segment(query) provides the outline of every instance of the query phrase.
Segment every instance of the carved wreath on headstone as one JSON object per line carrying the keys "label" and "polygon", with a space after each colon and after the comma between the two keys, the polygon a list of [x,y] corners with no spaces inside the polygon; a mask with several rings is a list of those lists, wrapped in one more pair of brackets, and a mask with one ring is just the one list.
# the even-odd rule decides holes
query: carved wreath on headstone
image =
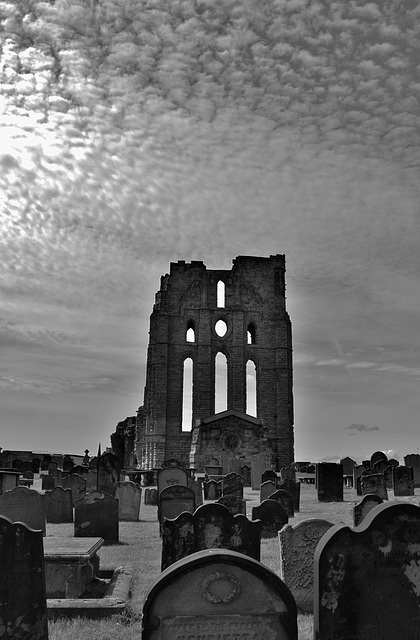
{"label": "carved wreath on headstone", "polygon": [[239,595],[241,587],[239,580],[232,574],[225,572],[213,572],[203,581],[201,589],[201,594],[205,599],[214,604],[227,604],[231,602]]}

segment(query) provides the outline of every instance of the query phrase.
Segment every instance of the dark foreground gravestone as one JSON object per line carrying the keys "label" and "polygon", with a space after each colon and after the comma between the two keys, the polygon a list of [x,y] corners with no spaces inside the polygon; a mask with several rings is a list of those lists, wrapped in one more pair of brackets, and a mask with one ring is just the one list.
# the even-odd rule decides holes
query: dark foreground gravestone
{"label": "dark foreground gravestone", "polygon": [[343,525],[335,525],[322,538],[316,550],[314,564],[314,621],[315,639],[320,640],[332,638],[343,640],[419,640],[420,633],[420,507],[412,504],[395,502],[377,506],[371,510],[361,525],[353,529]]}
{"label": "dark foreground gravestone", "polygon": [[143,623],[142,640],[248,640],[297,640],[297,613],[295,601],[289,590],[276,574],[257,561],[234,551],[212,549],[196,553],[181,560],[164,571],[149,592],[143,607]]}
{"label": "dark foreground gravestone", "polygon": [[22,523],[12,523],[8,518],[0,517],[0,572],[1,576],[0,585],[0,637],[9,639],[48,640],[47,611],[42,531],[31,529]]}
{"label": "dark foreground gravestone", "polygon": [[280,504],[276,500],[268,499],[256,506],[252,508],[252,520],[261,520],[262,526],[261,538],[270,538],[277,537],[279,531],[284,525],[288,523],[288,517],[286,512]]}
{"label": "dark foreground gravestone", "polygon": [[394,468],[393,477],[393,483],[394,497],[398,496],[401,497],[407,497],[415,495],[414,488],[414,476],[413,467],[399,466]]}
{"label": "dark foreground gravestone", "polygon": [[316,470],[317,495],[320,502],[343,502],[343,465],[327,462],[322,463],[317,463]]}
{"label": "dark foreground gravestone", "polygon": [[4,516],[14,522],[22,522],[33,529],[42,529],[44,536],[46,532],[45,501],[44,496],[34,490],[23,486],[19,486],[7,491],[0,496],[0,515]]}
{"label": "dark foreground gravestone", "polygon": [[370,511],[375,507],[383,503],[382,498],[375,494],[366,494],[359,503],[355,504],[353,510],[353,518],[354,526],[360,525]]}
{"label": "dark foreground gravestone", "polygon": [[100,537],[109,542],[119,542],[119,500],[110,495],[100,491],[92,491],[75,502],[74,507],[74,537]]}
{"label": "dark foreground gravestone", "polygon": [[71,489],[65,489],[61,486],[57,486],[50,491],[46,491],[44,496],[45,502],[46,523],[69,523],[73,522],[73,502]]}

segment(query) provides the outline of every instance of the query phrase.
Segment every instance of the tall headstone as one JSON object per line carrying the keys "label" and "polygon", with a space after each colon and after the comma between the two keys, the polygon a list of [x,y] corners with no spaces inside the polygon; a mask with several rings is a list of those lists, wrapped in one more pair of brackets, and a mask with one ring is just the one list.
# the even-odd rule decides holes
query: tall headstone
{"label": "tall headstone", "polygon": [[90,469],[90,467],[86,475],[86,493],[96,490],[97,486],[97,470],[95,469]]}
{"label": "tall headstone", "polygon": [[277,501],[268,499],[257,506],[252,508],[252,520],[261,520],[262,525],[261,538],[273,538],[277,537],[279,531],[284,525],[288,523],[288,517],[286,512]]}
{"label": "tall headstone", "polygon": [[203,486],[201,478],[188,478],[188,482],[187,486],[192,489],[195,495],[195,504],[196,508],[202,504],[203,504]]}
{"label": "tall headstone", "polygon": [[44,490],[51,490],[54,488],[55,484],[54,478],[50,475],[48,474],[41,476],[41,489]]}
{"label": "tall headstone", "polygon": [[278,489],[273,493],[268,496],[268,499],[272,499],[278,501],[280,505],[284,508],[289,518],[294,517],[294,500],[291,494],[287,491],[283,489]]}
{"label": "tall headstone", "polygon": [[362,523],[362,522],[370,511],[375,507],[383,503],[382,498],[375,494],[366,494],[358,504],[354,505],[353,512],[353,518],[354,526],[357,526]]}
{"label": "tall headstone", "polygon": [[316,464],[317,478],[317,494],[319,502],[339,502],[343,501],[343,468],[341,464],[338,464],[325,462]]}
{"label": "tall headstone", "polygon": [[320,519],[307,519],[293,525],[285,524],[278,533],[280,550],[280,576],[292,593],[299,608],[308,613],[313,613],[313,566],[315,551],[320,540],[326,531],[332,527],[333,523]]}
{"label": "tall headstone", "polygon": [[124,481],[117,483],[115,488],[114,497],[118,499],[119,515],[119,521],[130,521],[134,522],[139,521],[141,498],[142,489],[135,483],[130,481]]}
{"label": "tall headstone", "polygon": [[294,466],[290,465],[280,469],[280,476],[281,480],[289,479],[296,480],[296,470]]}
{"label": "tall headstone", "polygon": [[260,493],[259,497],[261,503],[262,502],[267,499],[270,495],[276,491],[276,483],[271,480],[266,480],[268,481],[263,482],[260,487]]}
{"label": "tall headstone", "polygon": [[117,456],[110,452],[106,452],[98,457],[97,464],[97,490],[101,492],[107,493],[113,496],[115,488],[120,479],[120,473],[119,460]]}
{"label": "tall headstone", "polygon": [[386,454],[382,451],[376,451],[371,455],[370,464],[370,469],[374,469],[376,464],[381,461],[386,463],[388,459]]}
{"label": "tall headstone", "polygon": [[164,489],[169,486],[178,485],[187,486],[188,480],[188,476],[186,471],[184,468],[172,466],[169,466],[158,470],[157,479],[158,494]]}
{"label": "tall headstone", "polygon": [[204,497],[205,500],[216,500],[221,497],[222,493],[222,481],[218,481],[213,479],[203,483]]}
{"label": "tall headstone", "polygon": [[76,473],[72,473],[63,477],[63,488],[71,488],[73,503],[74,503],[82,497],[86,492],[86,478]]}
{"label": "tall headstone", "polygon": [[230,495],[236,495],[243,499],[243,484],[240,475],[234,472],[232,472],[225,475],[223,479],[223,496]]}
{"label": "tall headstone", "polygon": [[193,513],[195,509],[195,496],[193,490],[184,485],[171,485],[173,486],[168,486],[161,491],[158,497],[158,519],[161,524],[165,518],[171,519],[175,518],[184,511],[187,511]]}
{"label": "tall headstone", "polygon": [[414,485],[416,488],[420,487],[420,454],[409,454],[404,457],[404,465],[408,467],[412,467],[414,476]]}
{"label": "tall headstone", "polygon": [[57,468],[48,473],[54,478],[54,486],[63,486],[63,470]]}
{"label": "tall headstone", "polygon": [[239,468],[239,473],[242,479],[243,485],[245,487],[251,487],[251,469],[250,465],[244,465]]}
{"label": "tall headstone", "polygon": [[407,497],[415,495],[414,488],[414,478],[413,467],[399,466],[394,468],[393,479],[393,489],[395,497]]}
{"label": "tall headstone", "polygon": [[301,481],[294,481],[291,479],[285,479],[277,484],[277,488],[285,490],[293,497],[294,501],[294,511],[300,511],[300,501]]}
{"label": "tall headstone", "polygon": [[357,638],[392,640],[399,638],[419,638],[420,619],[420,507],[405,502],[393,502],[380,505],[372,509],[361,525],[353,529],[344,525],[335,525],[324,535],[315,552],[314,569],[314,638],[339,638],[343,640],[353,640]]}
{"label": "tall headstone", "polygon": [[58,485],[51,490],[45,492],[44,501],[45,499],[45,510],[47,523],[69,523],[73,522],[73,502],[71,489],[65,489]]}
{"label": "tall headstone", "polygon": [[149,592],[143,606],[143,625],[142,640],[185,640],[189,639],[224,640],[297,640],[297,611],[293,596],[278,576],[261,563],[240,553],[222,549],[211,549],[193,554],[174,564],[164,571]]}
{"label": "tall headstone", "polygon": [[388,500],[388,496],[386,487],[385,483],[384,474],[379,474],[374,473],[366,475],[362,474],[361,479],[361,486],[363,495],[372,494],[378,495],[382,500]]}
{"label": "tall headstone", "polygon": [[74,503],[74,537],[100,537],[109,542],[119,542],[119,511],[118,500],[110,495],[100,491],[92,491],[81,498]]}
{"label": "tall headstone", "polygon": [[270,457],[266,455],[268,454],[261,453],[251,456],[251,486],[253,490],[258,490],[260,486],[261,482],[261,478],[264,471],[270,467]]}
{"label": "tall headstone", "polygon": [[0,634],[3,639],[19,638],[31,640],[48,640],[47,610],[42,530],[34,530],[19,522],[13,524],[10,520],[4,517],[0,517],[0,603]]}
{"label": "tall headstone", "polygon": [[46,532],[45,500],[43,495],[32,489],[23,486],[19,486],[3,493],[0,497],[0,515],[10,519],[13,522],[23,522],[29,527],[36,530],[40,528],[45,536]]}
{"label": "tall headstone", "polygon": [[356,490],[357,495],[362,495],[361,493],[361,489],[360,480],[358,483],[358,480],[364,471],[365,470],[365,466],[361,464],[362,465],[358,465],[354,466],[353,473],[353,486]]}
{"label": "tall headstone", "polygon": [[277,474],[274,470],[270,469],[266,469],[261,475],[261,484],[262,484],[268,481],[271,481],[276,485],[278,478]]}

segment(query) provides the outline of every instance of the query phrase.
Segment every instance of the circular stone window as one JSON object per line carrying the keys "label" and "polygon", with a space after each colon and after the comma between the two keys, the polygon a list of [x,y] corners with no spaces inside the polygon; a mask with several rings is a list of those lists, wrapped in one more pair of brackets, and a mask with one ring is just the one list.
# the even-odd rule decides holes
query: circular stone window
{"label": "circular stone window", "polygon": [[232,451],[238,448],[240,444],[240,438],[238,434],[234,432],[226,433],[223,439],[223,444],[225,448]]}
{"label": "circular stone window", "polygon": [[216,322],[215,327],[215,331],[218,336],[222,338],[226,335],[228,328],[227,324],[224,320],[220,319]]}

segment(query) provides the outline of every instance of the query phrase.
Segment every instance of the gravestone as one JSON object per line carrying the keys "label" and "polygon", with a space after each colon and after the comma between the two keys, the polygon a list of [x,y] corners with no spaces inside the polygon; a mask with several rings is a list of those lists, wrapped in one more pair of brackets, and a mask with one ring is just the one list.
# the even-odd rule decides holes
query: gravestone
{"label": "gravestone", "polygon": [[338,464],[325,462],[323,463],[317,463],[316,467],[317,483],[317,495],[320,502],[343,502],[343,468],[341,464]]}
{"label": "gravestone", "polygon": [[236,551],[260,560],[261,525],[259,521],[250,521],[243,514],[234,516],[226,508],[218,503],[204,505],[196,510],[193,514],[185,512],[172,520],[165,520],[161,527],[162,541],[162,570],[187,555],[209,548],[222,548]]}
{"label": "gravestone", "polygon": [[412,467],[414,476],[414,485],[416,488],[420,487],[420,454],[409,454],[404,457],[404,465],[408,467]]}
{"label": "gravestone", "polygon": [[358,526],[365,518],[370,511],[375,507],[384,502],[378,495],[372,494],[366,494],[359,503],[354,506],[353,511],[353,518],[354,526]]}
{"label": "gravestone", "polygon": [[179,467],[171,466],[158,470],[157,477],[157,486],[159,495],[163,489],[169,486],[178,485],[187,486],[188,479],[186,470]]}
{"label": "gravestone", "polygon": [[261,538],[270,538],[277,537],[279,531],[284,525],[288,523],[288,517],[286,512],[277,501],[268,499],[257,506],[252,508],[252,520],[261,520],[262,525]]}
{"label": "gravestone", "polygon": [[[74,462],[70,455],[65,455],[63,459],[63,471],[68,472],[73,468],[75,463]],[[51,461],[50,459],[48,463],[49,463]],[[46,469],[47,467],[48,469],[48,464],[47,465]]]}
{"label": "gravestone", "polygon": [[76,473],[83,476],[87,473],[87,469],[85,466],[81,465],[77,464],[79,465],[75,465],[71,470],[71,473]]}
{"label": "gravestone", "polygon": [[0,517],[0,603],[0,630],[1,638],[7,639],[48,640],[47,607],[46,597],[45,574],[42,531],[34,530],[19,522],[13,524],[8,518]]}
{"label": "gravestone", "polygon": [[266,469],[261,475],[261,484],[262,484],[268,481],[271,481],[276,485],[278,478],[278,477],[275,471],[271,469]]}
{"label": "gravestone", "polygon": [[391,465],[388,464],[385,468],[383,472],[384,477],[385,485],[387,489],[392,489],[394,480],[393,479],[393,471],[395,467]]}
{"label": "gravestone", "polygon": [[372,454],[370,461],[370,469],[374,469],[376,464],[381,461],[386,462],[387,462],[388,459],[386,454],[382,451],[377,451]]}
{"label": "gravestone", "polygon": [[40,528],[45,536],[46,528],[45,504],[44,495],[40,494],[36,491],[23,486],[18,486],[3,493],[0,497],[0,515],[10,519],[13,522],[23,522],[29,527],[36,530]]}
{"label": "gravestone", "polygon": [[361,483],[362,495],[373,494],[377,495],[384,500],[388,500],[388,496],[387,491],[385,484],[385,480],[383,474],[371,473],[373,474],[364,475],[364,473],[361,477]]}
{"label": "gravestone", "polygon": [[54,478],[50,475],[41,475],[41,489],[44,490],[51,490],[55,487],[55,482]]}
{"label": "gravestone", "polygon": [[290,493],[283,489],[279,489],[267,497],[271,499],[278,501],[280,505],[284,508],[289,518],[294,517],[294,500]]}
{"label": "gravestone", "polygon": [[386,460],[378,460],[373,466],[373,470],[375,473],[379,473],[383,474],[385,469],[388,465],[388,461]]}
{"label": "gravestone", "polygon": [[233,472],[225,475],[222,482],[222,486],[223,496],[230,495],[236,495],[243,499],[243,486],[241,477],[237,473]]}
{"label": "gravestone", "polygon": [[238,471],[242,479],[243,486],[246,487],[250,487],[251,485],[251,468],[249,465],[245,465],[241,467],[240,466],[239,471]]}
{"label": "gravestone", "polygon": [[54,478],[54,486],[62,486],[63,484],[63,472],[62,470],[58,468],[48,473]]}
{"label": "gravestone", "polygon": [[97,470],[91,469],[89,469],[86,475],[86,492],[88,492],[96,490],[97,486]]}
{"label": "gravestone", "polygon": [[47,469],[49,474],[54,470],[58,468],[58,466],[57,462],[52,462],[54,461],[50,462],[49,461]]}
{"label": "gravestone", "polygon": [[394,468],[393,479],[393,489],[395,497],[407,497],[415,495],[414,488],[414,478],[413,467],[399,466]]}
{"label": "gravestone", "polygon": [[119,503],[118,505],[119,509],[119,521],[129,521],[134,522],[139,521],[139,517],[142,491],[140,487],[135,483],[130,481],[120,481],[115,488],[114,497],[118,499]]}
{"label": "gravestone", "polygon": [[241,514],[246,515],[246,501],[238,495],[231,494],[233,495],[228,495],[220,497],[217,501],[217,503],[222,505],[229,509],[230,512],[234,515]]}
{"label": "gravestone", "polygon": [[251,486],[253,490],[259,490],[260,485],[263,472],[270,467],[270,458],[266,453],[262,453],[251,456]]}
{"label": "gravestone", "polygon": [[162,573],[148,593],[143,608],[142,627],[142,640],[231,640],[297,640],[297,615],[296,604],[289,590],[275,573],[259,562],[242,554],[222,549],[209,549],[189,556],[172,565]]}
{"label": "gravestone", "polygon": [[356,490],[356,494],[358,495],[362,495],[360,481],[358,481],[358,480],[364,471],[365,469],[364,465],[355,465],[353,469],[353,486]]}
{"label": "gravestone", "polygon": [[107,493],[113,496],[115,487],[120,480],[120,475],[119,460],[117,456],[111,452],[107,452],[98,457],[97,464],[97,490],[101,492]]}
{"label": "gravestone", "polygon": [[285,490],[293,497],[294,501],[294,510],[299,512],[300,508],[300,499],[301,481],[294,481],[290,479],[285,480],[281,481],[277,484],[277,488]]}
{"label": "gravestone", "polygon": [[205,500],[216,500],[221,497],[222,493],[222,481],[218,481],[214,479],[208,481],[203,483],[204,497]]}
{"label": "gravestone", "polygon": [[86,479],[78,473],[72,473],[67,476],[63,476],[63,488],[71,488],[73,503],[82,498],[82,497],[86,492]]}
{"label": "gravestone", "polygon": [[339,638],[343,640],[365,639],[379,640],[414,639],[419,637],[420,621],[420,507],[409,503],[395,502],[380,505],[372,509],[361,525],[353,529],[344,525],[335,525],[324,535],[315,552],[314,569],[314,638]]}
{"label": "gravestone", "polygon": [[202,480],[200,479],[188,478],[188,482],[187,486],[191,489],[192,489],[195,495],[195,504],[196,508],[201,505],[203,504],[203,489]]}
{"label": "gravestone", "polygon": [[81,498],[74,503],[74,537],[100,537],[109,542],[118,542],[119,538],[119,511],[118,500],[110,495],[100,491],[92,491]]}
{"label": "gravestone", "polygon": [[71,489],[65,489],[58,485],[51,490],[45,492],[44,501],[45,499],[45,510],[47,523],[69,523],[73,522],[73,502]]}
{"label": "gravestone", "polygon": [[326,520],[313,518],[301,521],[293,525],[286,524],[279,532],[280,562],[280,576],[292,593],[299,608],[308,613],[313,613],[313,600],[314,596],[313,589],[313,566],[315,551],[318,544],[324,533],[334,525]]}
{"label": "gravestone", "polygon": [[289,479],[296,480],[296,470],[294,466],[290,465],[280,469],[280,479],[282,480]]}
{"label": "gravestone", "polygon": [[181,513],[185,511],[193,513],[195,509],[195,496],[193,491],[186,486],[180,485],[172,485],[166,487],[159,493],[158,500],[158,519],[161,524],[165,518],[174,519]]}
{"label": "gravestone", "polygon": [[268,481],[263,482],[260,487],[260,492],[259,496],[260,502],[262,502],[267,499],[268,499],[269,495],[276,491],[276,483],[271,480],[266,480]]}
{"label": "gravestone", "polygon": [[146,505],[150,505],[157,506],[158,504],[158,492],[156,488],[154,488],[146,487],[144,493],[144,504]]}

